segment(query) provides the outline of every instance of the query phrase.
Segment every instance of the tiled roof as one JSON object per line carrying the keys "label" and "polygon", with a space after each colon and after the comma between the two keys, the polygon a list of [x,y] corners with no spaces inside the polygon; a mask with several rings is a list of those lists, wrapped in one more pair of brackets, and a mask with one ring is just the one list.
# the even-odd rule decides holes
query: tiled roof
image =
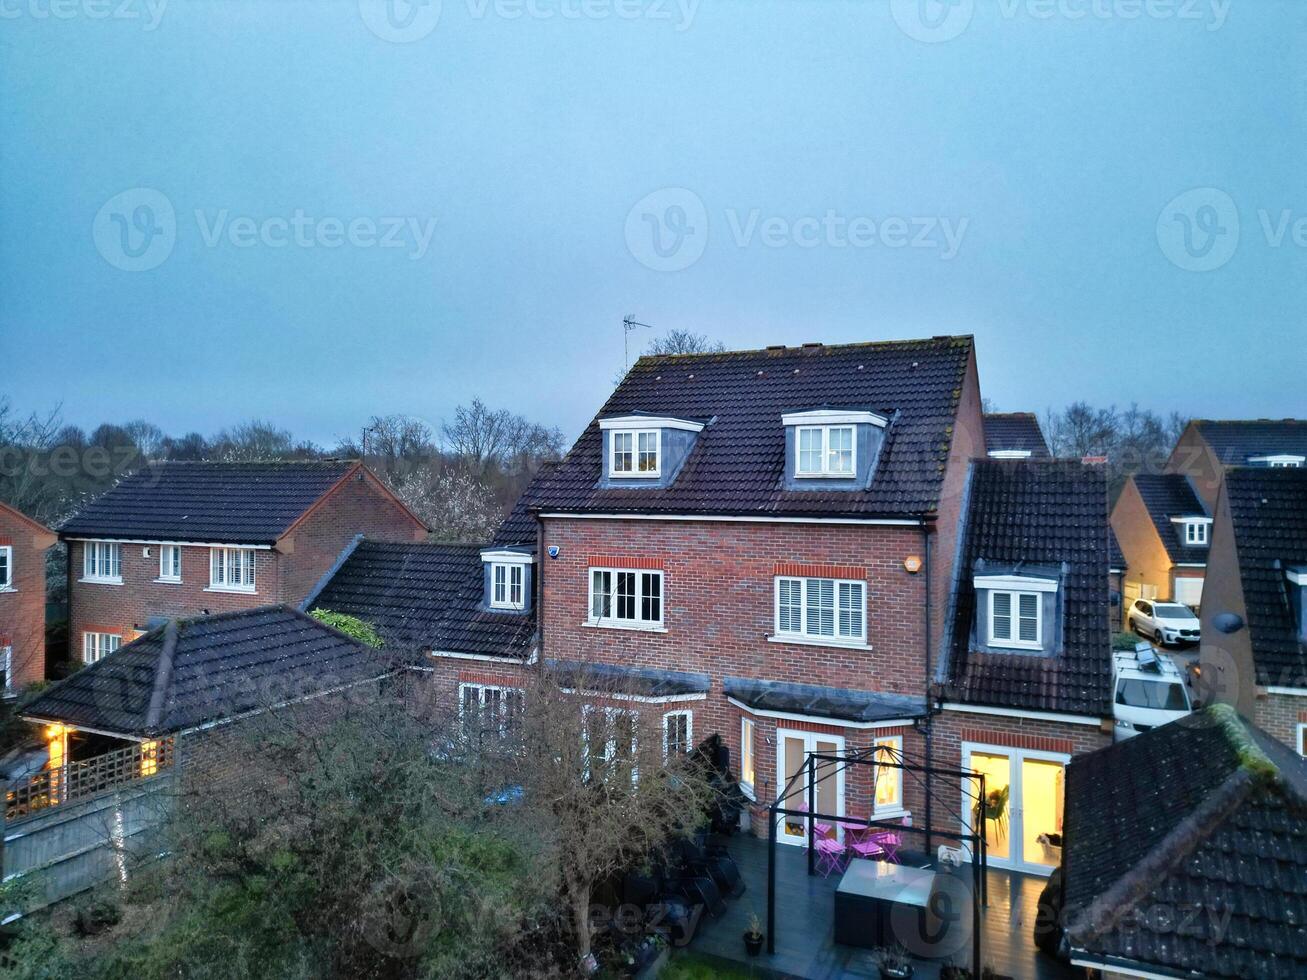
{"label": "tiled roof", "polygon": [[1132,965],[1158,975],[1283,979],[1307,977],[1307,764],[1284,746],[1240,720],[1228,706],[1219,705],[1071,761],[1066,774],[1064,881],[1068,936],[1074,960],[1087,956],[1107,964]]}
{"label": "tiled roof", "polygon": [[350,614],[373,624],[389,642],[448,652],[477,653],[522,658],[531,654],[536,628],[535,613],[492,612],[483,608],[484,578],[481,546],[390,542],[362,541],[315,599],[314,607]]}
{"label": "tiled roof", "polygon": [[151,465],[127,477],[87,505],[59,529],[63,536],[251,544],[270,544],[276,541],[291,525],[355,466],[354,461],[313,461],[237,463],[200,462],[169,462]]}
{"label": "tiled roof", "polygon": [[1206,564],[1210,548],[1189,546],[1184,543],[1181,526],[1174,523],[1171,517],[1196,516],[1211,516],[1195,491],[1188,476],[1181,474],[1139,474],[1131,477],[1171,561],[1176,564],[1187,563]]}
{"label": "tiled roof", "polygon": [[[643,357],[633,367],[568,454],[543,480],[533,496],[543,510],[744,515],[927,515],[936,509],[961,391],[973,345],[970,337],[944,337],[935,339],[832,346],[819,345],[716,354]],[[781,415],[826,406],[866,409],[892,416],[874,481],[866,491],[796,491],[784,489],[785,437]],[[665,488],[600,488],[602,439],[598,419],[639,413],[713,421],[703,429],[672,486]]]}
{"label": "tiled roof", "polygon": [[[972,463],[964,515],[965,521],[942,657],[937,674],[947,699],[982,705],[1108,717],[1112,714],[1108,578],[1109,534],[1105,467],[1067,460],[1032,461],[978,460]],[[1059,590],[1064,615],[1057,650],[1053,656],[976,651],[971,641],[976,602],[972,571],[979,558],[987,562],[1070,567]]]}
{"label": "tiled roof", "polygon": [[1220,461],[1226,465],[1239,465],[1247,462],[1250,456],[1282,454],[1307,455],[1307,419],[1262,420],[1195,420],[1194,424]]}
{"label": "tiled roof", "polygon": [[1302,678],[1307,677],[1307,646],[1299,637],[1286,590],[1286,569],[1307,565],[1307,469],[1247,467],[1228,470],[1223,488],[1229,504],[1258,685],[1302,686]]}
{"label": "tiled roof", "polygon": [[756,710],[766,710],[860,722],[869,722],[923,717],[928,711],[925,698],[906,695],[813,685],[726,676],[724,680],[724,694]]}
{"label": "tiled roof", "polygon": [[1109,525],[1109,569],[1114,569],[1125,570],[1127,567],[1127,563],[1114,530]]}
{"label": "tiled roof", "polygon": [[382,675],[396,668],[394,656],[361,643],[289,607],[265,607],[186,620],[155,629],[45,691],[22,711],[29,717],[125,735],[151,735],[173,733]]}
{"label": "tiled roof", "polygon": [[984,417],[986,452],[1013,450],[1028,450],[1031,454],[1030,458],[1051,458],[1050,453],[1036,416],[1032,413],[986,413]]}
{"label": "tiled roof", "polygon": [[537,521],[530,509],[539,488],[548,477],[556,463],[545,463],[535,475],[525,491],[520,495],[508,517],[502,522],[493,537],[492,544],[498,546],[529,545],[533,548],[537,545]]}

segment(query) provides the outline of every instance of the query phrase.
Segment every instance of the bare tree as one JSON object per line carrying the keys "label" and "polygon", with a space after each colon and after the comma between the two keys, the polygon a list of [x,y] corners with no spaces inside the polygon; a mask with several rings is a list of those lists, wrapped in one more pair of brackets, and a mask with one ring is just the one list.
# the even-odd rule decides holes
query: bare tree
{"label": "bare tree", "polygon": [[651,341],[645,351],[646,355],[663,355],[717,353],[726,351],[726,346],[719,341],[711,341],[707,335],[695,333],[687,330],[673,329],[663,336]]}
{"label": "bare tree", "polygon": [[448,450],[483,472],[492,463],[504,465],[515,459],[555,459],[561,451],[562,436],[558,429],[547,429],[505,409],[490,409],[477,397],[469,404],[455,408],[453,421],[442,425],[442,432]]}
{"label": "bare tree", "polygon": [[400,499],[431,528],[435,540],[458,542],[480,542],[488,539],[504,516],[489,488],[464,466],[431,462],[393,476],[389,483]]}
{"label": "bare tree", "polygon": [[292,456],[296,448],[293,437],[289,430],[278,428],[272,421],[256,419],[241,423],[229,429],[224,429],[214,437],[213,446],[217,458],[226,462],[239,462],[286,459]]}
{"label": "bare tree", "polygon": [[166,434],[157,426],[143,419],[137,419],[127,423],[122,427],[125,434],[137,448],[146,461],[161,459],[167,440]]}

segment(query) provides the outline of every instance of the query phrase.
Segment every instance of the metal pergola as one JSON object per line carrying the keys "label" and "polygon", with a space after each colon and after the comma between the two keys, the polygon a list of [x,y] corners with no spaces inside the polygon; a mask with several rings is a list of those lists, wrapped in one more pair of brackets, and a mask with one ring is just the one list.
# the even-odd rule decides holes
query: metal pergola
{"label": "metal pergola", "polygon": [[[816,822],[823,819],[836,826],[886,829],[924,835],[928,859],[932,836],[966,844],[972,859],[972,976],[980,977],[982,964],[981,905],[988,906],[986,833],[988,820],[984,774],[970,770],[949,768],[909,761],[902,750],[887,744],[863,749],[828,753],[808,752],[801,768],[789,780],[769,808],[768,853],[767,952],[774,955],[776,923],[775,910],[776,854],[778,823],[786,817],[807,821],[807,875],[815,875]],[[816,810],[816,789],[818,781],[833,778],[853,766],[872,766],[871,799],[875,798],[876,766],[895,769],[912,777],[925,791],[926,826],[922,827],[907,826],[897,821],[821,813]],[[965,821],[961,812],[945,803],[950,816],[957,818],[957,827],[972,826],[972,833],[933,828],[932,823],[934,791],[930,780],[934,777],[958,781],[960,803],[965,806],[974,801],[972,821]],[[806,778],[807,809],[791,810],[785,805],[800,778]],[[826,767],[819,776],[818,763]]]}

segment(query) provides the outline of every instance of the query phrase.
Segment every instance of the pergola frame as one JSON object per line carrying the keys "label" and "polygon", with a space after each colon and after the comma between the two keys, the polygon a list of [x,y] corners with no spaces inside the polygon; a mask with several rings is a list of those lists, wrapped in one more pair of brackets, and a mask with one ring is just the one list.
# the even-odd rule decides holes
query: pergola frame
{"label": "pergola frame", "polygon": [[[775,954],[775,893],[777,833],[779,820],[789,816],[807,821],[808,876],[815,875],[816,821],[823,819],[837,825],[858,825],[865,829],[875,827],[923,834],[928,852],[932,835],[969,845],[973,884],[972,903],[973,953],[972,976],[980,977],[982,960],[981,905],[988,906],[986,833],[988,817],[986,810],[985,775],[980,772],[907,762],[903,751],[886,744],[858,750],[832,753],[808,752],[804,764],[785,785],[769,808],[768,849],[767,953]],[[897,821],[826,814],[816,811],[817,762],[838,766],[822,774],[821,779],[836,777],[851,766],[873,766],[871,797],[875,798],[876,766],[891,768],[910,774],[925,789],[926,827],[907,826]],[[931,826],[933,792],[931,777],[958,780],[959,801],[978,801],[982,804],[972,809],[979,819],[979,827],[972,826],[971,834],[936,829]],[[784,805],[800,777],[806,777],[807,810],[791,810]],[[963,825],[962,813],[953,809],[959,827]],[[968,781],[976,788],[974,793],[968,791]]]}

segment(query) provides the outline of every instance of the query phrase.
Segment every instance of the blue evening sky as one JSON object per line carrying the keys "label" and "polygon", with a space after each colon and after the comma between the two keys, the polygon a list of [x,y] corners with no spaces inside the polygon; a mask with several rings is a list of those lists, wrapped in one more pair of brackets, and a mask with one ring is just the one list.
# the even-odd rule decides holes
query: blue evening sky
{"label": "blue evening sky", "polygon": [[735,347],[975,333],[984,394],[1006,410],[1040,410],[1079,398],[1215,417],[1305,415],[1307,356],[1307,5],[1293,0],[558,0],[216,0],[0,0],[0,391],[24,411],[62,403],[68,420],[84,425],[146,417],[174,434],[263,416],[327,445],[375,413],[404,412],[434,423],[474,395],[576,434],[606,396],[622,364],[622,316],[707,334]]}

